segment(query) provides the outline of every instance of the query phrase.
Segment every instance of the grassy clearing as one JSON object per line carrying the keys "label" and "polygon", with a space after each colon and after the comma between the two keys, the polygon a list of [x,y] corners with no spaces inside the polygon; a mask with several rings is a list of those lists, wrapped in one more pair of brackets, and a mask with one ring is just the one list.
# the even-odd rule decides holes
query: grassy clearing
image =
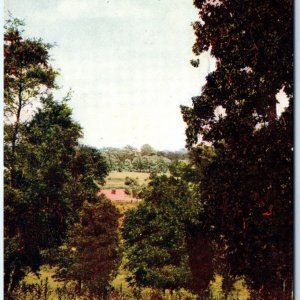
{"label": "grassy clearing", "polygon": [[[233,288],[229,294],[227,299],[230,300],[246,300],[250,299],[250,294],[247,288],[243,279],[239,279],[241,280],[238,280],[234,283]],[[212,299],[223,299],[222,296],[222,278],[220,275],[216,275],[214,279],[211,283],[210,287]]]}
{"label": "grassy clearing", "polygon": [[230,292],[230,297],[233,299],[246,300],[250,299],[250,294],[246,286],[245,281],[241,279],[241,280],[236,281],[233,287],[233,289],[231,293]]}
{"label": "grassy clearing", "polygon": [[63,283],[58,281],[55,281],[55,278],[52,277],[54,276],[56,271],[55,267],[51,267],[47,265],[43,265],[41,268],[39,276],[31,272],[25,277],[24,282],[27,284],[39,284],[42,282],[40,281],[45,282],[45,280],[47,280],[49,285],[52,289],[55,289],[63,286]]}
{"label": "grassy clearing", "polygon": [[[29,273],[23,281],[27,284],[34,284],[43,285],[47,279],[48,286],[51,291],[50,295],[45,299],[50,300],[54,300],[58,299],[55,290],[64,286],[64,282],[55,281],[54,277],[56,269],[48,265],[43,265],[41,269],[39,277],[33,273]],[[109,299],[123,299],[121,300],[137,299],[134,295],[134,288],[127,283],[126,278],[131,275],[125,268],[126,262],[126,257],[123,257],[122,262],[117,275],[111,283],[114,290],[118,292],[119,296],[116,298],[114,297]],[[247,300],[251,297],[243,279],[236,281],[230,294],[227,299],[230,300]],[[210,292],[211,296],[206,300],[219,300],[223,299],[222,286],[222,276],[216,275],[210,286]],[[191,293],[181,288],[180,290],[172,293],[170,291],[166,290],[163,295],[163,300],[171,300],[175,299],[182,300],[186,299],[192,300],[198,298]],[[157,299],[152,295],[158,291],[150,288],[143,288],[139,291],[141,292],[139,299],[144,300]],[[84,298],[76,297],[77,300]],[[38,298],[29,298],[35,300]]]}
{"label": "grassy clearing", "polygon": [[[127,283],[126,278],[130,275],[128,271],[124,268],[124,258],[122,264],[116,277],[112,282],[112,287],[121,295],[122,295],[120,299],[125,300],[139,299],[144,300],[158,299],[169,300],[196,300],[197,296],[191,293],[184,289],[179,289],[181,290],[171,292],[170,290],[165,290],[163,294],[161,292],[151,288],[140,288],[140,296],[135,296],[134,288]],[[159,293],[160,297],[157,297],[157,292]]]}
{"label": "grassy clearing", "polygon": [[[124,267],[125,263],[125,257],[115,278],[111,283],[111,285],[116,292],[118,296],[110,297],[111,300],[116,299],[128,300],[132,299],[139,299],[143,300],[158,299],[154,295],[158,293],[155,289],[147,288],[142,288],[140,291],[140,295],[136,298],[134,291],[134,288],[127,283],[126,278],[130,275]],[[29,273],[26,277],[24,281],[27,284],[43,284],[47,278],[49,288],[52,292],[44,299],[51,300],[58,300],[55,290],[62,287],[64,283],[62,282],[58,282],[52,277],[55,273],[55,268],[46,265],[41,268],[40,276],[38,278],[34,273]],[[248,300],[250,296],[244,281],[242,279],[235,282],[232,290],[227,299],[230,300]],[[198,299],[197,296],[181,288],[180,290],[172,292],[166,289],[162,295],[159,291],[162,300],[194,300]],[[216,274],[214,281],[211,282],[210,289],[210,297],[206,300],[220,300],[224,299],[222,292],[222,277]],[[34,297],[29,299],[27,296],[26,300],[35,300],[39,298]],[[74,299],[86,299],[83,297],[75,297]],[[68,297],[63,299],[68,300]],[[21,300],[21,298],[17,299]]]}
{"label": "grassy clearing", "polygon": [[114,202],[114,204],[119,210],[122,216],[127,210],[134,208],[137,207],[137,206],[139,202],[127,202],[117,201],[119,202]]}
{"label": "grassy clearing", "polygon": [[[40,299],[55,300],[59,299],[56,292],[59,289],[63,288],[64,282],[60,281],[56,281],[54,277],[56,269],[55,267],[51,267],[48,265],[43,265],[40,269],[40,271],[38,275],[31,272],[27,274],[22,283],[23,283],[29,288],[22,289],[14,295],[14,299],[19,300],[35,300]],[[65,298],[60,298],[63,299]]]}
{"label": "grassy clearing", "polygon": [[124,267],[125,263],[125,258],[123,257],[121,265],[119,268],[117,276],[114,279],[111,284],[113,288],[117,291],[121,293],[126,297],[127,297],[133,294],[133,288],[130,286],[129,285],[126,279],[127,278],[129,274],[127,270]]}
{"label": "grassy clearing", "polygon": [[122,189],[126,187],[125,183],[124,182],[126,177],[130,177],[136,179],[140,185],[143,184],[147,183],[149,179],[150,173],[130,172],[122,172],[112,171],[108,176],[106,179],[106,182],[102,189]]}

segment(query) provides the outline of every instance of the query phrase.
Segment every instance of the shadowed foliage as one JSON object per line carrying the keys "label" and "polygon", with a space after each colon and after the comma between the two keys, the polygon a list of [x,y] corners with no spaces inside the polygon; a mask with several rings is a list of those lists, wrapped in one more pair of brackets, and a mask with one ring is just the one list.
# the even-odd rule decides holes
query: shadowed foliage
{"label": "shadowed foliage", "polygon": [[[193,98],[192,108],[182,107],[183,116],[187,126],[187,144],[190,148],[197,143],[200,134],[203,141],[211,143],[216,153],[214,160],[205,170],[203,179],[200,183],[202,198],[212,239],[221,249],[230,267],[225,270],[232,276],[245,276],[248,285],[258,292],[256,296],[263,299],[290,298],[292,290],[293,268],[293,104],[293,2],[288,0],[284,1],[236,1],[232,0],[216,1],[193,1],[199,11],[200,20],[193,25],[197,39],[193,49],[196,55],[208,50],[216,60],[216,70],[207,76],[207,81],[200,96]],[[289,100],[288,108],[280,115],[276,111],[277,95],[281,89]],[[219,113],[222,108],[223,114]]]}

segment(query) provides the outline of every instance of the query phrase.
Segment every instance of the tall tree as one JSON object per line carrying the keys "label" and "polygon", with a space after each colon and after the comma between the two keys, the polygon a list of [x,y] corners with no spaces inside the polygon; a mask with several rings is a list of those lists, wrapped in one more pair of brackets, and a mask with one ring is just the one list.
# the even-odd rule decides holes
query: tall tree
{"label": "tall tree", "polygon": [[78,124],[72,120],[71,111],[66,102],[56,103],[51,97],[44,100],[43,107],[22,130],[22,138],[18,144],[15,162],[16,180],[15,184],[12,188],[7,177],[5,183],[5,270],[7,291],[12,290],[15,286],[26,273],[26,267],[37,272],[43,261],[42,252],[57,247],[62,244],[71,225],[75,222],[79,222],[79,215],[83,202],[87,200],[93,203],[97,201],[98,182],[102,184],[108,170],[104,159],[96,149],[78,145],[78,139],[81,135],[81,130]]}
{"label": "tall tree", "polygon": [[40,39],[35,39],[25,38],[22,36],[23,32],[22,26],[24,26],[24,22],[18,19],[10,18],[6,23],[4,37],[4,101],[5,105],[4,110],[6,124],[12,124],[8,133],[11,146],[11,158],[12,162],[11,169],[11,180],[13,180],[14,173],[13,162],[22,119],[32,115],[26,109],[32,110],[33,105],[38,105],[39,98],[46,94],[48,90],[55,87],[55,78],[58,73],[53,69],[49,63],[50,58],[49,54],[50,44],[46,44]]}
{"label": "tall tree", "polygon": [[[21,214],[24,214],[32,195],[29,194],[27,189],[30,183],[34,186],[36,178],[32,177],[30,172],[24,175],[28,169],[28,161],[37,153],[34,153],[30,159],[26,140],[23,135],[26,129],[24,120],[32,117],[33,113],[32,104],[39,102],[41,97],[47,94],[47,89],[55,88],[55,78],[57,73],[49,64],[49,53],[50,45],[44,43],[40,40],[23,38],[23,32],[22,27],[24,23],[17,19],[10,18],[5,25],[4,44],[4,111],[5,115],[4,134],[4,148],[5,182],[4,198],[5,212],[5,291],[11,290],[24,274],[23,265],[29,265],[35,271],[40,257],[35,253],[36,247],[35,243],[29,244],[24,243],[25,235],[21,228],[30,227],[25,218],[22,220]],[[23,254],[27,251],[27,255]]]}
{"label": "tall tree", "polygon": [[[98,198],[97,194],[99,190],[99,186],[104,184],[105,178],[108,174],[108,166],[105,159],[97,149],[89,146],[82,145],[78,145],[75,150],[74,157],[70,167],[72,176],[69,178],[69,182],[66,188],[69,197],[73,199],[72,202],[75,209],[80,209],[84,201],[88,201],[92,203],[97,202]],[[74,219],[74,221],[78,222],[78,219]]]}
{"label": "tall tree", "polygon": [[[250,287],[260,291],[260,296],[264,299],[274,299],[278,297],[290,297],[292,289],[293,259],[293,199],[292,195],[293,145],[292,133],[293,121],[293,1],[248,0],[244,1],[227,0],[213,1],[205,1],[195,0],[194,3],[199,10],[200,21],[193,24],[197,38],[193,50],[197,55],[208,50],[216,59],[216,71],[209,74],[201,95],[194,98],[192,108],[182,107],[184,119],[188,126],[186,131],[188,147],[193,147],[201,134],[203,141],[212,143],[217,155],[214,161],[205,171],[205,177],[201,182],[201,189],[206,211],[212,229],[212,236],[218,245],[223,247],[233,276],[245,276]],[[284,91],[289,100],[288,109],[279,116],[276,111],[277,95],[280,90]],[[220,114],[220,108],[224,113]]]}
{"label": "tall tree", "polygon": [[[71,118],[71,111],[65,103],[57,104],[50,99],[45,100],[44,106],[20,132],[22,137],[18,142],[18,147],[15,153],[14,165],[15,175],[13,187],[10,183],[10,173],[5,178],[5,191],[4,195],[5,215],[5,246],[7,256],[5,258],[5,272],[7,289],[13,289],[15,284],[23,277],[26,266],[36,271],[41,263],[41,250],[59,245],[65,233],[68,222],[68,215],[72,211],[71,203],[66,192],[66,186],[71,176],[70,172],[75,151],[81,132],[80,127]],[[5,151],[10,153],[11,144],[5,145]]]}
{"label": "tall tree", "polygon": [[144,144],[143,146],[142,144],[141,151],[141,155],[144,156],[148,156],[156,154],[156,152],[154,148],[150,145],[148,144]]}
{"label": "tall tree", "polygon": [[95,296],[98,299],[106,299],[109,291],[109,284],[116,274],[120,263],[120,250],[118,228],[119,213],[115,206],[106,198],[101,196],[97,201],[93,203],[86,201],[83,206],[80,212],[80,220],[71,228],[68,243],[68,247],[60,251],[62,258],[59,263],[59,269],[58,276],[65,280],[77,281],[78,285],[78,294],[87,294],[91,297]]}

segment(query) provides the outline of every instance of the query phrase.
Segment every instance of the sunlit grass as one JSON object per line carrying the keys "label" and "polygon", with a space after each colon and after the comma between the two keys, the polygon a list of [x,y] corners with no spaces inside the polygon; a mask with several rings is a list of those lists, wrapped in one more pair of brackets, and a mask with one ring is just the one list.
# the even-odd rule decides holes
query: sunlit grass
{"label": "sunlit grass", "polygon": [[42,281],[44,283],[47,278],[49,286],[51,289],[55,289],[63,286],[63,282],[57,281],[53,277],[55,274],[56,269],[55,267],[51,267],[47,265],[43,265],[41,268],[38,276],[32,272],[28,273],[24,280],[25,283],[28,284],[38,284]]}
{"label": "sunlit grass", "polygon": [[[237,280],[233,285],[233,288],[229,294],[227,299],[230,300],[246,300],[250,299],[250,294],[243,279],[239,279],[241,280]],[[212,299],[223,299],[222,296],[223,296],[222,289],[222,278],[220,275],[216,275],[213,281],[211,282],[210,287]]]}
{"label": "sunlit grass", "polygon": [[[57,300],[58,298],[55,293],[56,289],[63,286],[64,282],[58,282],[53,277],[55,274],[55,268],[45,265],[41,267],[41,271],[39,277],[32,273],[29,273],[26,277],[24,281],[27,284],[39,284],[44,283],[47,278],[49,288],[52,292],[46,300]],[[130,286],[126,279],[130,274],[125,268],[125,258],[124,258],[116,276],[111,283],[113,289],[118,292],[119,296],[116,298],[114,297],[109,299],[121,299],[125,300],[133,299],[137,299],[134,295],[134,288]],[[247,300],[251,297],[243,279],[236,281],[227,299],[230,300]],[[179,289],[181,290],[170,292],[172,291],[166,290],[161,294],[160,294],[163,300],[194,300],[198,299],[197,296],[184,289]],[[225,298],[222,292],[222,276],[216,275],[210,286],[211,296],[206,300],[221,300]],[[139,299],[144,300],[152,299],[153,295],[158,291],[151,288],[140,288],[141,295],[140,293]],[[84,299],[79,297],[75,299]]]}

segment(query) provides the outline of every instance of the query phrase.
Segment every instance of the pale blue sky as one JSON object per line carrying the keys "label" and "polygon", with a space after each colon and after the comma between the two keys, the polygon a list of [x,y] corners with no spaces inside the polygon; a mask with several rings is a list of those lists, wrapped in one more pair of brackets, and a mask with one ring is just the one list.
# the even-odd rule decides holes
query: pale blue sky
{"label": "pale blue sky", "polygon": [[189,62],[194,57],[192,51],[194,36],[191,22],[197,20],[197,12],[191,0],[41,0],[5,0],[5,11],[10,10],[14,16],[26,21],[26,35],[33,37],[40,37],[46,42],[58,44],[51,52],[53,59],[53,65],[60,69],[61,75],[58,81],[62,89],[56,94],[59,99],[71,88],[74,93],[70,104],[73,109],[74,117],[84,129],[84,143],[97,147],[110,146],[122,147],[128,144],[138,147],[147,142],[158,149],[166,149],[175,150],[184,147],[185,143],[184,123],[180,113],[179,104],[190,105],[192,96],[199,95],[207,73],[213,64],[207,54],[202,56],[200,68],[194,69]]}

